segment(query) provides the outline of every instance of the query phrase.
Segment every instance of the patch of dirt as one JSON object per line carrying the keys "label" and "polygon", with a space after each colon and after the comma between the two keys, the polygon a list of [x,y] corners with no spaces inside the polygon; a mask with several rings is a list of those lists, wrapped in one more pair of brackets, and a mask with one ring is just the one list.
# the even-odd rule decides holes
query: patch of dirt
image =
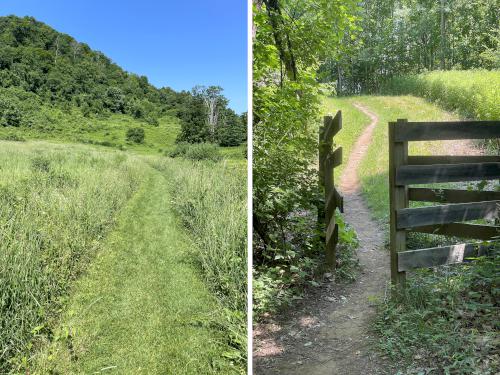
{"label": "patch of dirt", "polygon": [[362,268],[362,272],[354,283],[346,285],[339,285],[332,282],[326,282],[320,287],[310,291],[302,301],[289,311],[287,317],[273,318],[256,326],[254,330],[254,374],[296,374],[327,375],[388,374],[388,365],[373,348],[373,335],[370,331],[371,322],[376,313],[374,303],[375,299],[383,297],[389,280],[389,257],[387,252],[383,250],[384,233],[374,220],[361,195],[357,170],[371,142],[373,132],[378,122],[378,117],[361,104],[356,103],[355,106],[369,116],[371,121],[356,142],[350,155],[340,181],[339,187],[344,197],[345,219],[356,230],[360,243],[358,255]]}

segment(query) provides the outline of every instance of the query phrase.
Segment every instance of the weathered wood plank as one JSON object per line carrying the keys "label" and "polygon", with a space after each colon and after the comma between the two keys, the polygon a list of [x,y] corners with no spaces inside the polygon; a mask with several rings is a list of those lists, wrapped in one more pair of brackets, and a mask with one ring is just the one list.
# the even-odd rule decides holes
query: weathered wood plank
{"label": "weathered wood plank", "polygon": [[396,184],[401,185],[450,182],[482,180],[491,180],[500,178],[500,163],[471,163],[469,164],[448,164],[426,165],[405,165],[398,168],[396,172]]}
{"label": "weathered wood plank", "polygon": [[326,202],[326,211],[329,212],[334,212],[337,207],[339,208],[340,212],[343,212],[343,198],[338,192],[335,187],[330,192]]}
{"label": "weathered wood plank", "polygon": [[487,139],[500,138],[500,121],[452,121],[450,122],[408,122],[404,124],[397,124],[395,128],[395,142],[412,141],[448,140],[469,139]]}
{"label": "weathered wood plank", "polygon": [[409,196],[409,200],[414,201],[441,202],[439,203],[460,203],[477,202],[493,200],[500,200],[500,191],[472,191],[452,189],[412,188],[411,186],[408,191]]}
{"label": "weathered wood plank", "polygon": [[495,219],[499,217],[499,211],[500,201],[489,201],[485,202],[480,202],[453,204],[435,206],[412,208],[406,208],[397,210],[396,217],[397,229],[419,227],[429,225],[443,224],[480,219]]}
{"label": "weathered wood plank", "polygon": [[331,152],[328,153],[325,160],[325,172],[326,174],[329,170],[333,170],[336,167],[342,164],[342,147],[338,147],[335,151]]}
{"label": "weathered wood plank", "polygon": [[429,156],[408,156],[408,165],[421,165],[444,164],[454,164],[475,163],[500,162],[500,156],[484,155],[457,156],[441,155],[433,155]]}
{"label": "weathered wood plank", "polygon": [[326,262],[329,267],[334,267],[336,262],[336,246],[338,242],[338,225],[335,225],[333,231],[333,232],[330,237],[326,242]]}
{"label": "weathered wood plank", "polygon": [[453,236],[461,238],[468,238],[482,240],[492,240],[500,238],[500,226],[492,226],[475,224],[459,223],[448,223],[450,224],[434,225],[412,228],[411,231],[414,232],[426,233],[449,236]]}
{"label": "weathered wood plank", "polygon": [[398,269],[400,272],[418,268],[425,268],[448,264],[461,263],[467,260],[466,258],[479,256],[485,254],[492,245],[462,244],[448,246],[406,251],[398,253]]}
{"label": "weathered wood plank", "polygon": [[[336,117],[326,116],[325,119],[325,128],[324,139],[330,142],[331,142],[332,138],[341,130],[342,126],[342,116],[341,111],[338,111],[335,116]],[[326,117],[328,117],[328,123],[326,123]]]}
{"label": "weathered wood plank", "polygon": [[336,231],[338,232],[338,224],[335,223],[335,220],[330,220],[326,233],[326,242],[329,242],[333,234],[334,236]]}
{"label": "weathered wood plank", "polygon": [[[405,280],[405,273],[398,270],[398,252],[406,250],[406,231],[398,229],[396,225],[396,214],[397,210],[407,207],[408,201],[407,190],[407,186],[396,186],[396,171],[401,166],[407,164],[408,154],[408,142],[396,142],[395,135],[396,123],[389,123],[389,184],[390,206],[390,253],[391,275],[391,282],[394,284],[402,284]],[[407,120],[398,120],[399,127]]]}

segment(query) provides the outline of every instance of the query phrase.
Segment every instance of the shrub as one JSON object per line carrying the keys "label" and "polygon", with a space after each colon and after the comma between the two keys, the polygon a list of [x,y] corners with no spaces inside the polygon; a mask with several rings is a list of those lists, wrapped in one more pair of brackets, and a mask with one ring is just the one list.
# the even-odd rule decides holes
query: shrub
{"label": "shrub", "polygon": [[27,140],[23,137],[15,134],[8,134],[4,136],[3,135],[2,139],[8,141],[24,142]]}
{"label": "shrub", "polygon": [[12,98],[4,97],[5,98],[0,97],[0,126],[13,126],[17,127],[21,125],[22,117],[22,113],[19,107],[19,101]]}
{"label": "shrub", "polygon": [[168,154],[168,156],[173,157],[181,157],[192,160],[197,161],[204,160],[219,161],[222,157],[219,152],[219,148],[215,144],[207,143],[193,144],[183,143],[179,143],[173,151]]}
{"label": "shrub", "polygon": [[143,143],[145,138],[145,134],[144,129],[137,127],[133,128],[129,128],[127,131],[126,136],[126,140],[131,142],[138,143]]}

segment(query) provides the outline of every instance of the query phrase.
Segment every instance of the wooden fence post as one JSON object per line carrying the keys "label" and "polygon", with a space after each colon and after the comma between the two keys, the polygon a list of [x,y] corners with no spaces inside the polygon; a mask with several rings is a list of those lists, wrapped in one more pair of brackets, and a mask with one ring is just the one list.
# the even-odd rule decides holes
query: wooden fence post
{"label": "wooden fence post", "polygon": [[[324,116],[323,126],[319,127],[318,143],[319,151],[318,161],[319,165],[318,172],[318,177],[319,193],[317,211],[318,217],[317,215],[318,230],[324,233],[325,214],[325,203],[324,199],[325,183],[325,160],[328,150],[331,145],[328,145],[325,141],[325,130],[329,124],[332,120],[332,116]],[[324,234],[322,236],[324,241]]]}
{"label": "wooden fence post", "polygon": [[[408,207],[408,189],[406,185],[400,186],[396,185],[396,172],[398,167],[408,164],[408,142],[396,142],[396,123],[392,122],[389,125],[389,184],[390,206],[390,247],[391,269],[391,280],[394,285],[401,284],[405,282],[406,273],[398,271],[398,252],[406,250],[406,229],[397,229],[396,211]],[[405,119],[398,119],[397,124],[403,125],[408,121]]]}

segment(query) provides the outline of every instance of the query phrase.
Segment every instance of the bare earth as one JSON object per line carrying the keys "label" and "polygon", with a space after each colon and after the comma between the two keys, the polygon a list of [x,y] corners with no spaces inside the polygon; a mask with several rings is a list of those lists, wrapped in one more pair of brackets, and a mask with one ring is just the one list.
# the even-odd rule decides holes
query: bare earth
{"label": "bare earth", "polygon": [[324,375],[386,374],[389,370],[380,355],[373,350],[370,324],[375,314],[374,299],[384,295],[389,278],[389,254],[383,250],[383,232],[372,218],[360,192],[360,185],[357,173],[359,165],[366,153],[371,141],[373,131],[378,122],[377,116],[359,103],[355,106],[368,115],[371,121],[356,142],[340,180],[339,187],[344,197],[345,219],[356,230],[360,243],[358,255],[363,271],[354,284],[344,285],[337,285],[333,282],[325,283],[322,287],[310,292],[301,303],[288,313],[286,320],[271,320],[254,327],[254,374],[295,374]]}

